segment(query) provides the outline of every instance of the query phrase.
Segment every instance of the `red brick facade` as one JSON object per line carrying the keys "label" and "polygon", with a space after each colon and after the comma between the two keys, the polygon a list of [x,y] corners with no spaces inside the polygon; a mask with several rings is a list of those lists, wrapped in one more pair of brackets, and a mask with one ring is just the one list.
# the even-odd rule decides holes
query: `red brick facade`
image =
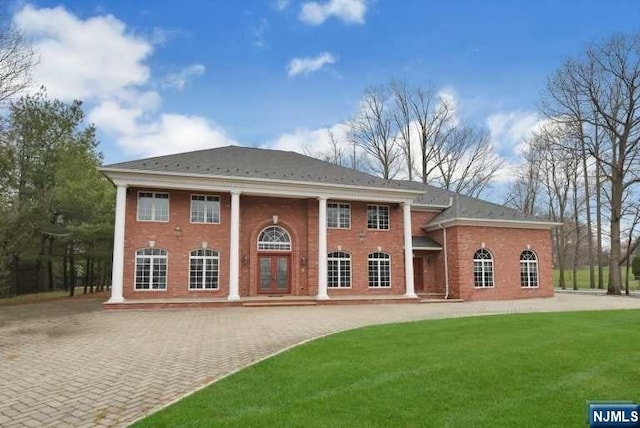
{"label": "red brick facade", "polygon": [[[146,189],[128,188],[126,200],[124,287],[124,299],[163,297],[226,297],[229,292],[230,212],[231,198],[229,193],[209,193],[220,197],[220,224],[194,224],[190,222],[190,195],[204,193],[179,190],[152,190],[169,193],[169,220],[165,222],[137,221],[138,192]],[[463,226],[447,228],[447,254],[450,297],[458,297],[465,300],[540,297],[552,295],[550,234],[548,230]],[[292,249],[289,256],[289,296],[315,296],[317,292],[318,274],[318,199],[253,196],[242,194],[240,198],[240,250],[239,289],[241,297],[258,295],[259,263],[258,236],[264,228],[273,224],[277,215],[277,225],[285,229],[290,236]],[[351,255],[351,288],[328,289],[329,296],[348,295],[361,296],[382,294],[401,295],[405,292],[403,221],[402,205],[379,203],[389,207],[389,230],[368,230],[367,225],[367,202],[339,201],[350,204],[351,223],[348,229],[327,229],[327,252],[344,251]],[[167,250],[167,289],[162,291],[134,291],[136,250],[150,246],[150,240],[156,248]],[[189,252],[204,246],[219,252],[219,290],[189,290]],[[446,283],[444,250],[414,252],[414,257],[422,260],[422,284],[415,286],[419,292],[444,293]],[[484,245],[494,256],[495,285],[491,288],[479,289],[473,285],[473,253]],[[391,284],[390,288],[370,288],[368,281],[368,254],[382,251],[390,256]],[[520,287],[520,253],[529,247],[538,257],[539,287],[528,289]],[[421,228],[438,213],[434,211],[412,211],[412,234],[428,236],[443,245],[443,230],[426,232]]]}

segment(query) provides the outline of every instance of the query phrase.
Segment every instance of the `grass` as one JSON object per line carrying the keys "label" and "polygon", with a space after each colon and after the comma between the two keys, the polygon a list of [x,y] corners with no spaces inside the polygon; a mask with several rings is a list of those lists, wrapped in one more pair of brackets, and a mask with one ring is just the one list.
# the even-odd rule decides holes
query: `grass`
{"label": "grass", "polygon": [[341,333],[300,346],[241,371],[210,386],[137,423],[133,427],[262,427],[285,426],[316,427],[421,427],[425,426],[444,427],[551,427],[584,426],[586,419],[585,400],[640,400],[640,365],[638,361],[640,311],[610,311],[508,315],[438,320],[370,327]]}
{"label": "grass", "polygon": [[[54,300],[62,298],[69,298],[69,291],[61,290],[56,290],[54,291],[50,291],[26,294],[17,296],[7,297],[0,297],[0,306],[33,303]],[[82,287],[76,287],[74,298],[79,298],[83,296],[90,296],[97,295],[97,293],[84,295]]]}
{"label": "grass", "polygon": [[[577,269],[577,284],[579,288],[584,289],[590,288],[589,275],[589,267],[581,267]],[[566,269],[565,274],[566,288],[573,288],[573,273],[572,269]],[[630,271],[630,290],[640,290],[640,281],[634,279],[633,275]],[[553,276],[554,286],[559,287],[559,269],[553,269]],[[608,282],[609,267],[603,267],[603,275],[605,283],[605,289]],[[626,275],[626,268],[622,267],[621,270],[621,275],[623,287],[624,287]],[[596,282],[596,288],[597,286],[597,266],[594,269],[594,274]]]}

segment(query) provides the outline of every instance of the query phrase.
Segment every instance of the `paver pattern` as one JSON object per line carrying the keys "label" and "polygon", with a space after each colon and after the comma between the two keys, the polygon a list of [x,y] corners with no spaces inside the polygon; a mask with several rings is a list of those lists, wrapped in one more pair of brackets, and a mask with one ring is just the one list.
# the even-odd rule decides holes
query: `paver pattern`
{"label": "paver pattern", "polygon": [[88,299],[0,307],[0,427],[90,427],[123,426],[218,378],[292,345],[318,336],[366,325],[425,319],[487,314],[598,309],[640,309],[640,298],[558,294],[554,298],[511,301],[422,304],[349,305],[302,307],[270,307],[137,311],[103,311],[98,300]]}

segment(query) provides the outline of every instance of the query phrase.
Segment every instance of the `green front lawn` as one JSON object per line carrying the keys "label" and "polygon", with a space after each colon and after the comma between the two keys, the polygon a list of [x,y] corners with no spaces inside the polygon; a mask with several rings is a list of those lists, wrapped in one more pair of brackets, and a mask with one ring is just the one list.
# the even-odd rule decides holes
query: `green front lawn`
{"label": "green front lawn", "polygon": [[[581,267],[577,269],[577,283],[579,288],[584,289],[590,288],[589,275],[589,267]],[[573,288],[573,273],[572,269],[566,269],[565,274],[566,288]],[[634,279],[633,275],[630,271],[630,290],[640,290],[640,281]],[[559,287],[559,269],[553,269],[553,279],[555,287]],[[603,267],[603,274],[605,285],[605,290],[608,282],[609,267]],[[624,289],[626,274],[626,268],[622,267],[621,270],[622,285]],[[597,273],[597,267],[593,269],[597,288],[597,279],[598,271]]]}
{"label": "green front lawn", "polygon": [[640,400],[640,327],[640,311],[523,314],[438,320],[370,327],[341,333],[300,346],[241,371],[137,423],[134,427],[245,427],[264,426],[337,427],[444,426],[477,427],[553,427],[584,426],[586,421],[585,400]]}

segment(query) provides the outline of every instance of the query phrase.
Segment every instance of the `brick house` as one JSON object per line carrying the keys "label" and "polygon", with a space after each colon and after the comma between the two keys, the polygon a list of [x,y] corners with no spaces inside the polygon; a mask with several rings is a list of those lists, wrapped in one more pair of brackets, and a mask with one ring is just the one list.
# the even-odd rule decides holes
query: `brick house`
{"label": "brick house", "polygon": [[551,265],[550,223],[509,208],[415,182],[386,180],[291,152],[232,146],[112,164],[100,169],[117,187],[112,293],[107,305],[118,306],[140,302],[210,303],[231,304],[282,296],[291,301],[399,300],[418,301],[420,297],[454,298],[468,300],[553,296]]}

